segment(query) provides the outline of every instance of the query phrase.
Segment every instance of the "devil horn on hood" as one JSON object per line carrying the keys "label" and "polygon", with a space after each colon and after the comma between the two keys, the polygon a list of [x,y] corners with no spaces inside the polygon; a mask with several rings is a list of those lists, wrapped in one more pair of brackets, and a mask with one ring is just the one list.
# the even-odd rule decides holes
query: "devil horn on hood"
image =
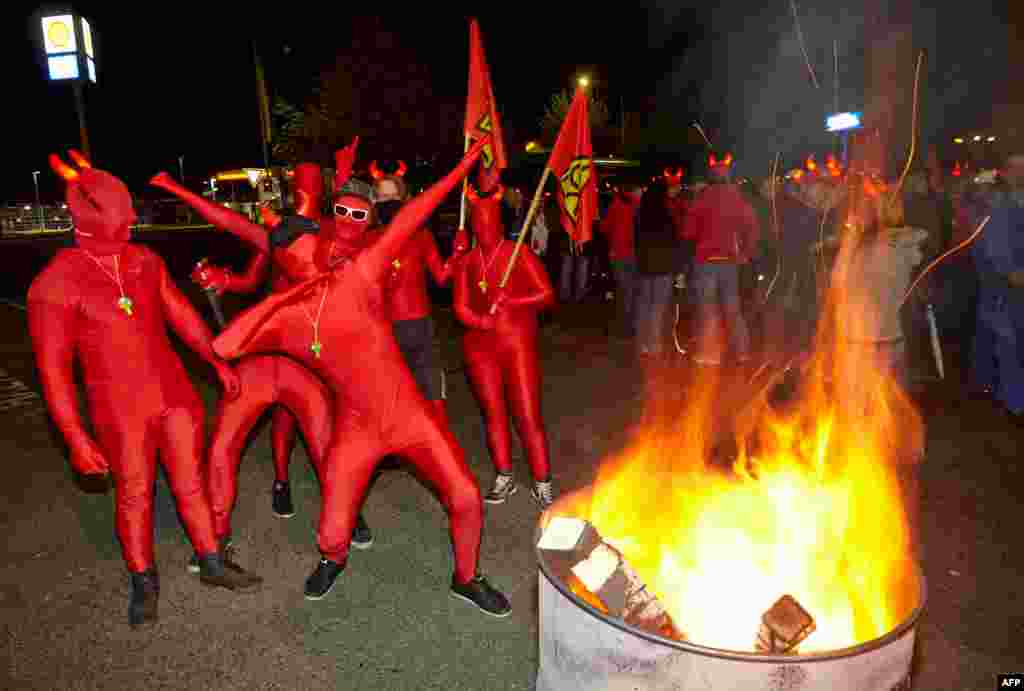
{"label": "devil horn on hood", "polygon": [[394,174],[399,177],[404,177],[407,171],[407,167],[405,161],[400,159],[399,163],[398,168]]}
{"label": "devil horn on hood", "polygon": [[94,168],[91,163],[85,156],[75,149],[69,149],[68,153],[70,157],[79,168],[84,169]]}
{"label": "devil horn on hood", "polygon": [[376,180],[381,178],[384,175],[377,165],[376,159],[370,163],[369,171],[372,178]]}
{"label": "devil horn on hood", "polygon": [[66,163],[55,153],[51,153],[48,158],[51,169],[59,176],[69,183],[79,181],[80,177],[79,172]]}

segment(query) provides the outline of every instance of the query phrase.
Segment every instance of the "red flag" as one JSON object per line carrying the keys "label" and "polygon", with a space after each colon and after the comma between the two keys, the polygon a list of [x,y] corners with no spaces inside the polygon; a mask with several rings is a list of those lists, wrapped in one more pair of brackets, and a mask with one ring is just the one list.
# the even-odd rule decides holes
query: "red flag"
{"label": "red flag", "polygon": [[547,165],[558,180],[557,196],[563,226],[575,243],[583,244],[592,238],[592,225],[597,216],[597,175],[593,163],[593,155],[589,122],[589,102],[582,86],[577,91],[561,129]]}
{"label": "red flag", "polygon": [[507,168],[508,164],[487,62],[477,19],[472,19],[470,25],[470,41],[468,95],[464,132],[472,142],[490,134],[493,142],[486,146],[481,154],[478,178],[478,187],[483,191],[489,191],[497,182],[501,170]]}

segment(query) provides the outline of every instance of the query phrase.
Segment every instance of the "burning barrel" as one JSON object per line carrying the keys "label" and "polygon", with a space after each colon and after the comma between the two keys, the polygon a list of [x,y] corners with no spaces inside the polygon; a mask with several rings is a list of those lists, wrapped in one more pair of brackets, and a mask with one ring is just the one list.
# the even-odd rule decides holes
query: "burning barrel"
{"label": "burning barrel", "polygon": [[[775,691],[901,691],[911,689],[910,675],[917,621],[924,605],[924,580],[916,565],[913,576],[917,604],[904,621],[880,637],[848,648],[804,654],[722,650],[685,639],[685,622],[674,622],[636,580],[636,574],[624,563],[606,555],[615,553],[585,520],[562,519],[561,535],[551,535],[561,528],[543,516],[536,540],[539,569],[539,663],[536,691],[588,690],[617,691],[675,691],[680,689]],[[761,617],[761,630],[750,632],[751,648],[771,649],[771,639],[778,634],[775,651],[793,647],[815,627],[811,618],[792,597],[783,597]]]}

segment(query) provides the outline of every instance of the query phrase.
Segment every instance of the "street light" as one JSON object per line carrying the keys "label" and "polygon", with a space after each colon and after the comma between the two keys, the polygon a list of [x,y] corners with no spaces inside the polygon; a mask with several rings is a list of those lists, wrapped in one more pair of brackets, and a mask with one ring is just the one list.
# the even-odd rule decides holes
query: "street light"
{"label": "street light", "polygon": [[952,141],[956,144],[964,144],[965,142],[964,138],[960,137],[955,137]]}
{"label": "street light", "polygon": [[975,135],[973,138],[974,143],[975,142],[979,142],[983,140],[982,139],[981,135]]}
{"label": "street light", "polygon": [[580,86],[586,88],[589,84],[589,78],[586,76],[581,76],[577,81]]}
{"label": "street light", "polygon": [[74,96],[80,131],[81,149],[87,159],[92,160],[86,124],[85,103],[83,91],[85,83],[97,83],[97,62],[92,29],[88,20],[74,13],[39,16],[49,80],[70,82]]}
{"label": "street light", "polygon": [[40,220],[40,230],[45,229],[45,219],[44,212],[41,205],[38,181],[38,177],[41,172],[39,171],[32,171],[35,190],[36,204]]}
{"label": "street light", "polygon": [[987,138],[987,142],[994,142],[998,139],[994,136],[990,136]]}

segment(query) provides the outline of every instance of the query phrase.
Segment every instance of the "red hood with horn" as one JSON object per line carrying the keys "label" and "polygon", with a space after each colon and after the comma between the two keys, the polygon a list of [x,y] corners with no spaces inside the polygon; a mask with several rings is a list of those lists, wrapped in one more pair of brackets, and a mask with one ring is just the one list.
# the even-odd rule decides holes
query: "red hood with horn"
{"label": "red hood with horn", "polygon": [[137,220],[132,198],[125,184],[118,178],[109,173],[92,167],[88,160],[75,150],[68,153],[80,168],[76,170],[54,154],[50,154],[49,161],[52,169],[67,182],[66,201],[75,226],[75,238],[78,245],[95,254],[113,254],[119,252],[129,240],[131,227]]}

